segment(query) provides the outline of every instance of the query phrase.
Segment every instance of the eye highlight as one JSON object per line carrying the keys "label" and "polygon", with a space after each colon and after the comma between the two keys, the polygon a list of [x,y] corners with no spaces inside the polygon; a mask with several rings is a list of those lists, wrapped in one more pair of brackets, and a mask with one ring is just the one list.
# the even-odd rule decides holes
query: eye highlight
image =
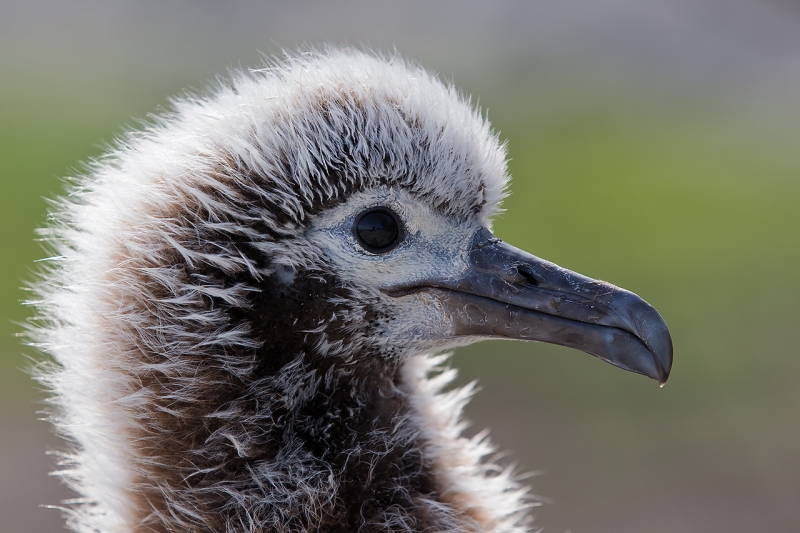
{"label": "eye highlight", "polygon": [[359,215],[354,226],[354,232],[360,244],[368,251],[374,253],[385,253],[393,249],[401,241],[401,225],[395,213],[383,207],[368,210]]}

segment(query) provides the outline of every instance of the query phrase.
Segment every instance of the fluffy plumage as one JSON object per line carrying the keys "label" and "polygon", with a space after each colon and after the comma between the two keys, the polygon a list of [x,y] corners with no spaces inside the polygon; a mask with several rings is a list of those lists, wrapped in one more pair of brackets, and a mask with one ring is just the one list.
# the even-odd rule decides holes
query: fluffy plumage
{"label": "fluffy plumage", "polygon": [[392,299],[379,290],[383,279],[400,275],[371,258],[352,255],[344,224],[364,205],[387,204],[409,212],[408,234],[426,245],[399,254],[405,276],[441,267],[436,258],[457,254],[439,234],[467,238],[496,212],[507,181],[504,148],[481,115],[454,90],[419,67],[393,57],[337,50],[293,56],[260,70],[236,73],[207,96],[181,99],[144,131],[130,134],[73,185],[44,234],[56,252],[38,288],[40,320],[31,333],[36,345],[56,362],[40,375],[52,392],[53,424],[70,443],[58,473],[81,497],[69,505],[68,526],[77,532],[441,531],[521,532],[527,529],[525,492],[507,472],[486,459],[493,449],[484,436],[464,439],[461,412],[473,389],[446,390],[454,375],[434,353],[457,343],[435,335],[445,317],[439,306],[424,307],[425,297]]}

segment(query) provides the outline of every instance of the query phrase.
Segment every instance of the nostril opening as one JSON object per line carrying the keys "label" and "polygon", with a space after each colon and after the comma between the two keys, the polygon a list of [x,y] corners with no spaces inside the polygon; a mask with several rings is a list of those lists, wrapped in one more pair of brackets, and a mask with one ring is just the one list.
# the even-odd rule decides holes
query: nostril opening
{"label": "nostril opening", "polygon": [[541,282],[541,281],[528,266],[521,265],[517,267],[518,273],[524,278],[526,283],[532,286],[538,286]]}

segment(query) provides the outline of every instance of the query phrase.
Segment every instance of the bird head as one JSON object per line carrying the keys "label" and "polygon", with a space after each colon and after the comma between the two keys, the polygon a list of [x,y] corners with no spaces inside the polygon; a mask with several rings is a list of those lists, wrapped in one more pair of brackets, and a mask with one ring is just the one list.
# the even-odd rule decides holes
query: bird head
{"label": "bird head", "polygon": [[[237,140],[227,139],[227,174],[235,180],[240,176],[257,177],[252,204],[262,195],[272,197],[271,216],[282,211],[274,242],[262,243],[261,261],[267,261],[272,288],[283,293],[271,309],[303,324],[286,325],[279,331],[316,331],[316,352],[349,356],[363,352],[393,358],[439,350],[490,338],[543,341],[581,349],[620,367],[665,382],[671,368],[672,346],[666,325],[653,307],[629,291],[576,274],[501,242],[491,232],[491,217],[497,210],[507,185],[504,148],[483,118],[457,92],[417,68],[393,59],[387,62],[361,54],[292,63],[297,82],[262,116],[254,117],[250,109],[242,112],[250,124],[237,126]],[[303,292],[309,283],[318,285],[313,299]],[[281,324],[285,321],[265,317],[264,324]],[[313,313],[302,310],[315,301]]]}

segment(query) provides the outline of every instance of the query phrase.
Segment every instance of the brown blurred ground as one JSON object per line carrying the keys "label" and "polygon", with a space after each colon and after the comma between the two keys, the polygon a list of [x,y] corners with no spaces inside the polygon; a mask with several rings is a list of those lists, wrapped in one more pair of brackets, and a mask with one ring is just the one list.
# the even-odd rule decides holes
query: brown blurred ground
{"label": "brown blurred ground", "polygon": [[63,530],[63,521],[58,510],[41,508],[44,503],[55,504],[71,496],[69,491],[47,474],[54,469],[54,459],[44,454],[57,446],[57,442],[45,422],[35,423],[35,407],[27,403],[20,405],[6,402],[0,410],[0,503],[0,515],[2,519],[2,532],[29,532],[33,533]]}

